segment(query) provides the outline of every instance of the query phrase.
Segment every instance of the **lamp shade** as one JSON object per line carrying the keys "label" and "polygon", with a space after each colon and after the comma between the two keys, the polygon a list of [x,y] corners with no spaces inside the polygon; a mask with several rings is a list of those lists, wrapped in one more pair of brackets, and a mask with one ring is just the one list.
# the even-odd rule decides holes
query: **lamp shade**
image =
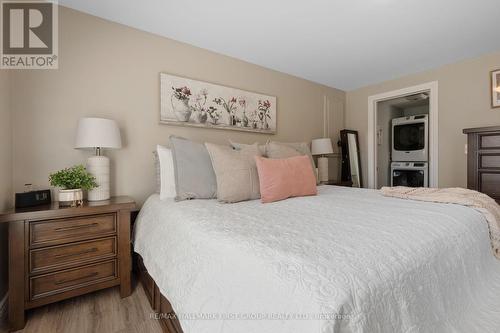
{"label": "lamp shade", "polygon": [[319,155],[332,154],[333,150],[332,143],[330,138],[318,138],[320,139],[316,139],[312,140],[312,147],[311,151],[312,155]]}
{"label": "lamp shade", "polygon": [[101,118],[81,118],[78,123],[75,144],[75,148],[121,148],[121,137],[119,129],[116,122],[113,120]]}

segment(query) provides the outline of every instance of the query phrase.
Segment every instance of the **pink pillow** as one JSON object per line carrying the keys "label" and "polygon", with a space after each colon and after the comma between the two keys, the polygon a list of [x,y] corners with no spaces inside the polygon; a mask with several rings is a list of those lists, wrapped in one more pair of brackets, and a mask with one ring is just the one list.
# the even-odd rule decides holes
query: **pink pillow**
{"label": "pink pillow", "polygon": [[306,155],[302,156],[296,156],[284,159],[271,159],[258,156],[255,157],[259,177],[261,198],[262,203],[267,203],[282,200],[291,197],[317,195],[316,178],[311,163],[310,158]]}

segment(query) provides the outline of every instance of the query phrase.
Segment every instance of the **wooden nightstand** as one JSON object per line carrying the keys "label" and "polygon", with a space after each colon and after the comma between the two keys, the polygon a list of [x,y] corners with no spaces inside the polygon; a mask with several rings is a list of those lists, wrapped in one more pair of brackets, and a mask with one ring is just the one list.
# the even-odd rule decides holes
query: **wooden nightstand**
{"label": "wooden nightstand", "polygon": [[96,202],[86,202],[80,207],[59,207],[58,203],[7,212],[0,215],[0,222],[9,223],[9,323],[12,330],[22,329],[25,324],[25,310],[109,287],[120,285],[121,297],[128,297],[131,293],[130,212],[135,209],[135,202],[129,197],[114,197],[109,200]]}

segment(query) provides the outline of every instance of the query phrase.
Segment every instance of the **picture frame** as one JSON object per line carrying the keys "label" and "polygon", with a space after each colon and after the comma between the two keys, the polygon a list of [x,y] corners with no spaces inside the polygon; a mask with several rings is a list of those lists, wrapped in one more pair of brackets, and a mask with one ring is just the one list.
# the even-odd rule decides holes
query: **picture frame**
{"label": "picture frame", "polygon": [[500,69],[495,70],[491,71],[490,75],[491,79],[491,104],[492,108],[500,108]]}
{"label": "picture frame", "polygon": [[275,134],[277,126],[277,112],[276,97],[264,94],[192,79],[186,78],[165,73],[160,73],[160,123],[169,125],[251,132],[266,134]]}

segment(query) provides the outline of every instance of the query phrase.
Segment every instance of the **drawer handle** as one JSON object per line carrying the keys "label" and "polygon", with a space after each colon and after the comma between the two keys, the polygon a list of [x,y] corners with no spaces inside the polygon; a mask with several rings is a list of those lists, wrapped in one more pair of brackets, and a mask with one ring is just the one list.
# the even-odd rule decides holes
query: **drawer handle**
{"label": "drawer handle", "polygon": [[98,272],[93,272],[93,273],[86,275],[82,277],[80,277],[73,279],[60,280],[55,282],[55,285],[59,285],[64,284],[71,282],[80,281],[78,280],[83,280],[85,279],[94,277],[98,275]]}
{"label": "drawer handle", "polygon": [[65,258],[82,255],[85,254],[93,253],[98,251],[98,249],[94,247],[94,248],[78,252],[66,254],[60,254],[53,256],[56,258]]}
{"label": "drawer handle", "polygon": [[86,228],[88,228],[93,227],[99,225],[97,224],[99,223],[95,222],[90,224],[81,225],[66,227],[61,227],[53,229],[57,232],[60,232],[79,229]]}

